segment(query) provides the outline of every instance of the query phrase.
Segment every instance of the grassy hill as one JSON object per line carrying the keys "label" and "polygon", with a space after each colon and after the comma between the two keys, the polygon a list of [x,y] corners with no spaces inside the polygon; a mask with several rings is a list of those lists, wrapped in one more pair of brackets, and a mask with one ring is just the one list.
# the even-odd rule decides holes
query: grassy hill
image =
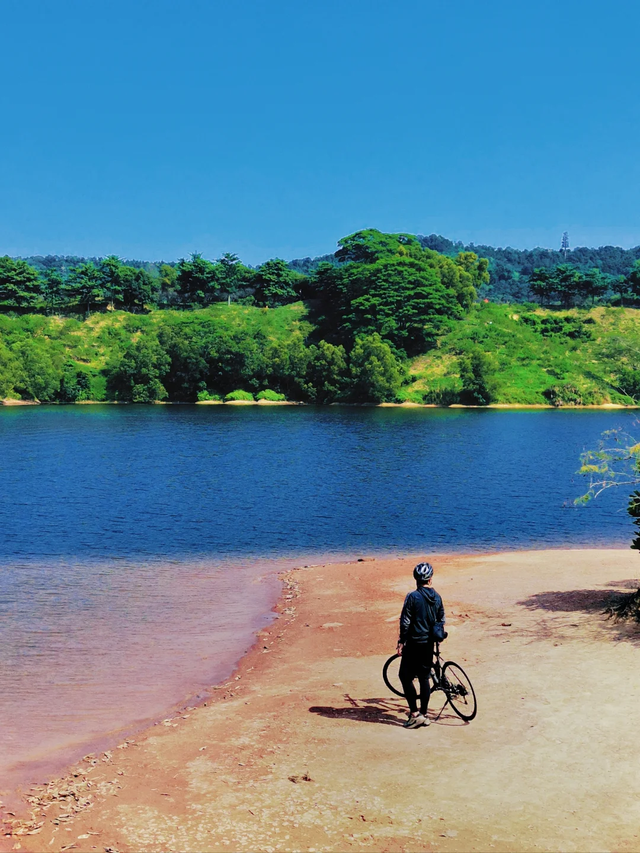
{"label": "grassy hill", "polygon": [[589,310],[550,311],[531,305],[501,305],[482,303],[475,305],[466,318],[454,324],[451,330],[439,339],[437,348],[413,361],[410,368],[411,384],[402,389],[401,398],[418,402],[455,403],[462,388],[460,377],[461,358],[473,351],[480,351],[487,356],[489,382],[494,402],[509,404],[597,405],[606,403],[633,404],[635,400],[626,392],[633,387],[632,375],[640,364],[640,312],[633,309],[599,307]]}
{"label": "grassy hill", "polygon": [[[18,397],[65,402],[110,399],[109,374],[137,347],[144,357],[146,345],[173,352],[169,369],[156,355],[158,375],[169,389],[169,399],[196,399],[176,396],[160,371],[190,370],[198,346],[218,347],[216,358],[223,360],[243,359],[234,388],[255,392],[274,385],[274,376],[307,369],[295,364],[317,349],[308,344],[314,330],[305,305],[300,302],[273,309],[221,303],[209,308],[185,312],[159,311],[138,315],[118,311],[91,315],[86,321],[60,317],[0,315],[0,397]],[[483,379],[493,403],[529,405],[594,405],[612,403],[631,405],[640,399],[640,310],[605,307],[552,311],[532,305],[500,305],[479,302],[462,320],[451,321],[431,351],[406,363],[406,379],[388,399],[448,405],[464,399],[464,363],[474,355],[481,359]],[[304,393],[304,380],[300,378],[281,389],[291,399],[314,399]],[[341,367],[338,348],[319,354],[347,376],[349,365]],[[188,386],[216,391],[215,373],[210,365],[202,383]],[[260,377],[251,375],[254,343],[261,350]]]}

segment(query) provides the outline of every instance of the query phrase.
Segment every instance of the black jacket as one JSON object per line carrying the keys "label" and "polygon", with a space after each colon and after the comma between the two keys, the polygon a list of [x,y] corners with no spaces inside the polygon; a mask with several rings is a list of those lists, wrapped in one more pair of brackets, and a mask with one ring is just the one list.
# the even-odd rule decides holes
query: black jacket
{"label": "black jacket", "polygon": [[436,621],[445,622],[445,614],[441,596],[432,587],[422,587],[411,592],[406,596],[400,618],[400,642],[425,643],[432,639],[431,628]]}

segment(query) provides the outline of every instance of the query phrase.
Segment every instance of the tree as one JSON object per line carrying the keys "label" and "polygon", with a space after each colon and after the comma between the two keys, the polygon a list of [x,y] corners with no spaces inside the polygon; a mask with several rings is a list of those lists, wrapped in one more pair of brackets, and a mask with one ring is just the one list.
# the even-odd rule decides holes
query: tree
{"label": "tree", "polygon": [[640,260],[636,260],[632,269],[624,279],[628,289],[636,298],[640,297]]}
{"label": "tree", "polygon": [[[597,497],[604,491],[613,487],[630,487],[635,490],[631,492],[627,505],[627,512],[633,519],[632,523],[635,531],[630,547],[635,550],[640,550],[640,492],[637,488],[640,484],[640,443],[631,435],[622,429],[604,431],[595,449],[588,450],[581,455],[581,466],[578,472],[589,479],[589,487],[587,492],[575,500],[575,504],[584,504]],[[640,623],[640,588],[629,594],[621,595],[607,608],[607,612],[616,619],[633,619]]]}
{"label": "tree", "polygon": [[101,271],[92,261],[80,264],[72,268],[65,286],[71,302],[77,304],[82,307],[88,317],[92,308],[97,309],[103,308],[107,305],[108,297],[105,286],[105,280]]}
{"label": "tree", "polygon": [[419,241],[415,236],[407,234],[387,234],[374,229],[365,229],[343,238],[338,241],[339,250],[334,254],[338,260],[344,263],[350,262],[355,263],[373,263],[382,258],[396,255],[407,256],[411,247],[420,249]]}
{"label": "tree", "polygon": [[462,313],[453,290],[443,284],[437,270],[424,260],[406,256],[382,258],[372,264],[352,264],[343,269],[339,286],[342,290],[344,305],[340,328],[348,341],[359,335],[378,334],[408,354],[416,354],[430,349],[445,317],[460,317]]}
{"label": "tree", "polygon": [[144,337],[130,344],[120,358],[111,363],[107,368],[107,388],[115,399],[135,403],[148,403],[166,399],[167,393],[162,381],[170,366],[170,360],[156,338]]}
{"label": "tree", "polygon": [[45,308],[47,314],[52,314],[63,308],[66,301],[65,284],[64,278],[56,268],[51,267],[41,276],[41,291],[44,302]]}
{"label": "tree", "polygon": [[4,255],[0,260],[0,301],[17,308],[31,308],[36,307],[41,297],[41,282],[37,271],[26,262],[19,259],[13,259]]}
{"label": "tree", "polygon": [[18,373],[14,383],[15,389],[24,397],[45,402],[54,400],[59,390],[60,384],[59,372],[53,362],[50,350],[42,338],[20,340],[11,346],[11,350],[18,363]]}
{"label": "tree", "polygon": [[405,370],[393,353],[389,344],[382,340],[379,334],[361,336],[357,339],[350,356],[350,367],[352,383],[352,396],[359,402],[368,402],[377,403],[394,401],[405,377]]}
{"label": "tree", "polygon": [[348,388],[349,378],[346,354],[343,345],[335,346],[325,341],[321,341],[316,345],[312,345],[309,349],[309,358],[306,375],[310,398],[314,401],[321,404],[334,402],[342,398]]}
{"label": "tree", "polygon": [[204,305],[211,302],[220,289],[220,285],[215,264],[203,258],[201,253],[192,253],[190,260],[181,259],[176,268],[176,281],[181,299],[184,303],[192,305]]}
{"label": "tree", "polygon": [[461,403],[484,406],[491,403],[495,395],[491,375],[493,371],[493,364],[487,355],[479,350],[475,349],[460,360],[460,378],[462,382],[462,390],[460,396]]}
{"label": "tree", "polygon": [[232,296],[235,296],[241,287],[245,278],[244,272],[246,269],[240,262],[238,256],[232,253],[224,253],[223,255],[215,265],[215,274],[219,291],[227,295],[230,302]]}
{"label": "tree", "polygon": [[254,278],[256,304],[265,306],[273,307],[295,301],[298,297],[295,288],[295,283],[304,277],[291,270],[286,261],[276,258],[265,262],[258,269]]}

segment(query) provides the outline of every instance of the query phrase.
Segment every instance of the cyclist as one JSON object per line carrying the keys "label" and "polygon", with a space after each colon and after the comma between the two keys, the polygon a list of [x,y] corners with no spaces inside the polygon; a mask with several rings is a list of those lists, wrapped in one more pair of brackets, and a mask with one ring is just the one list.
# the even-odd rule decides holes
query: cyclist
{"label": "cyclist", "polygon": [[[397,649],[398,654],[402,656],[399,675],[409,707],[409,714],[404,726],[408,728],[416,728],[429,725],[427,712],[430,695],[429,682],[429,674],[432,666],[434,650],[434,626],[436,622],[445,623],[445,614],[441,596],[432,588],[433,568],[428,562],[421,562],[414,568],[413,573],[417,588],[406,596],[400,618],[400,632]],[[420,710],[417,706],[417,695],[413,682],[414,678],[418,678],[420,689]]]}

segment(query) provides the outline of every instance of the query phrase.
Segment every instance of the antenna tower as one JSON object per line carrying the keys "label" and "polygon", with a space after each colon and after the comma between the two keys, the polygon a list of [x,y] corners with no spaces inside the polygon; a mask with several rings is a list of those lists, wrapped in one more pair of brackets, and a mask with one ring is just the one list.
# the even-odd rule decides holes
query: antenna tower
{"label": "antenna tower", "polygon": [[567,252],[569,248],[569,236],[567,231],[564,231],[562,237],[561,246],[561,250],[564,255],[565,262],[567,256]]}

